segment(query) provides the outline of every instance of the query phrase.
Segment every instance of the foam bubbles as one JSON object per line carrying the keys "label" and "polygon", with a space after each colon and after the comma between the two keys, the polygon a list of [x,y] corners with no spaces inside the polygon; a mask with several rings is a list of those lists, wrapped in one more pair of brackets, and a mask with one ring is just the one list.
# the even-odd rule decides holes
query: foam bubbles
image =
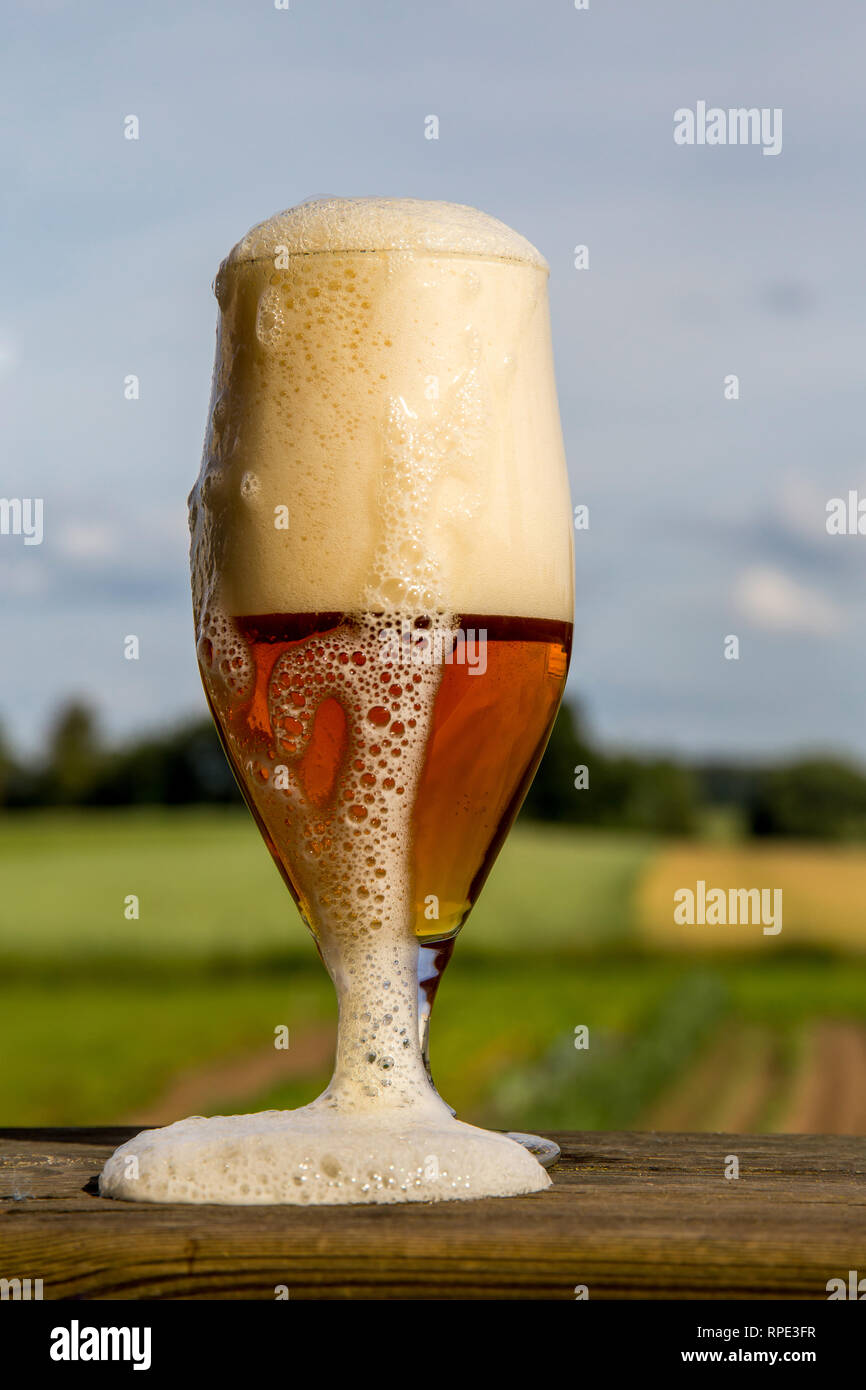
{"label": "foam bubbles", "polygon": [[[571,516],[552,370],[544,260],[521,236],[474,209],[411,200],[330,199],[293,208],[254,228],[227,257],[217,278],[221,317],[210,426],[200,477],[191,497],[195,607],[213,593],[231,614],[396,609],[570,619],[572,602]],[[241,480],[252,471],[260,483],[252,511]],[[278,513],[288,518],[285,527],[266,524]]]}
{"label": "foam bubbles", "polygon": [[277,346],[284,328],[283,300],[277,289],[268,285],[259,298],[256,315],[255,330],[256,338],[264,347],[269,348]]}
{"label": "foam bubbles", "polygon": [[442,1103],[439,1115],[357,1115],[350,1122],[316,1102],[298,1111],[185,1120],[159,1130],[146,1130],[119,1148],[104,1167],[99,1183],[101,1195],[148,1202],[170,1201],[242,1205],[271,1204],[308,1205],[380,1204],[466,1200],[488,1195],[511,1196],[546,1190],[552,1181],[530,1153],[505,1135],[484,1131],[453,1119]]}
{"label": "foam bubbles", "polygon": [[377,251],[473,256],[511,260],[546,269],[546,261],[531,243],[504,223],[470,206],[405,198],[360,197],[312,199],[277,214],[252,228],[230,253],[220,270],[220,277],[239,262],[257,259],[277,262],[283,256],[354,251],[367,253]]}
{"label": "foam bubbles", "polygon": [[232,619],[222,612],[216,603],[211,603],[200,615],[198,626],[197,655],[202,668],[208,671],[213,682],[223,693],[227,703],[234,707],[250,697],[254,680],[254,672],[250,652]]}

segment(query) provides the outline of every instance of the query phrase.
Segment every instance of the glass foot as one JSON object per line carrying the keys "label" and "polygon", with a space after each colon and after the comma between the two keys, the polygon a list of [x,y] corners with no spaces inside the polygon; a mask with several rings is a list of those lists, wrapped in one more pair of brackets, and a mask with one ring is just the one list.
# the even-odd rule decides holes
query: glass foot
{"label": "glass foot", "polygon": [[560,1156],[561,1152],[560,1148],[554,1141],[522,1132],[507,1132],[507,1137],[522,1145],[535,1157],[542,1167],[547,1168],[553,1165]]}

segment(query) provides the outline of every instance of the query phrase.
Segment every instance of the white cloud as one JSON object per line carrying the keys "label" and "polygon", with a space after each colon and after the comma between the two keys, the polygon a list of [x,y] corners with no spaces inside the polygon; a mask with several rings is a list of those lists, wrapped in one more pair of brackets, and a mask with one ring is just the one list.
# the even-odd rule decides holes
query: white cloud
{"label": "white cloud", "polygon": [[17,346],[6,331],[0,328],[0,377],[12,371],[18,365],[19,357]]}
{"label": "white cloud", "polygon": [[62,553],[72,559],[79,560],[102,560],[110,558],[118,554],[119,549],[117,529],[100,522],[88,522],[77,521],[67,523],[62,529],[59,539],[59,547]]}
{"label": "white cloud", "polygon": [[805,634],[829,635],[838,632],[844,625],[844,618],[839,608],[819,592],[798,582],[778,569],[765,566],[749,568],[741,573],[735,584],[734,599],[739,614],[758,628]]}

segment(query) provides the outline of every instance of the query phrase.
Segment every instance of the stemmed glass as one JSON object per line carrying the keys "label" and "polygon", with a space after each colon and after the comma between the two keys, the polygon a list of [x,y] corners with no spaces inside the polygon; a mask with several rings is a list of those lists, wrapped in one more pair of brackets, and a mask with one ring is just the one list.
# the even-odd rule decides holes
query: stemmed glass
{"label": "stemmed glass", "polygon": [[149,1201],[336,1203],[455,1199],[542,1191],[556,1146],[530,1136],[494,1134],[459,1122],[431,1084],[428,1050],[429,1009],[455,942],[522,802],[547,740],[564,687],[572,641],[571,515],[552,367],[544,260],[520,235],[474,209],[411,200],[333,199],[303,204],[252,229],[223,263],[214,286],[221,309],[210,418],[201,473],[190,499],[192,578],[198,660],[209,705],[240,788],[338,991],[339,1021],[334,1078],[321,1097],[297,1111],[189,1120],[140,1135],[109,1159],[100,1186],[109,1195]]}

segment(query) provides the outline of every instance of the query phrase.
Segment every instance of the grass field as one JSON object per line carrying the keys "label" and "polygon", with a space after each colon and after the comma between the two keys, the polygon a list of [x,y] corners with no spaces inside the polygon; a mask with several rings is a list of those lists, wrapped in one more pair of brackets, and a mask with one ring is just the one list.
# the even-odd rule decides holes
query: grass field
{"label": "grass field", "polygon": [[[315,959],[312,944],[250,818],[244,812],[224,811],[105,813],[19,816],[0,823],[0,873],[4,887],[0,909],[0,967],[87,970],[134,962],[151,967],[255,963],[272,956]],[[631,901],[637,878],[652,848],[648,841],[605,836],[577,839],[569,832],[531,828],[512,834],[461,940],[461,952],[573,951],[621,940],[631,931]],[[139,919],[126,920],[123,905],[132,893],[139,898]]]}
{"label": "grass field", "polygon": [[[674,846],[643,839],[518,826],[461,938],[437,1000],[432,1047],[434,1073],[441,1092],[467,1118],[505,1126],[740,1128],[866,1127],[860,1096],[866,1095],[866,964],[856,926],[866,855],[786,848],[744,865],[740,846],[716,842]],[[304,1103],[327,1082],[335,1014],[334,994],[309,938],[250,820],[235,811],[21,816],[0,823],[0,1046],[8,1063],[0,1072],[0,1124],[162,1121],[187,1113]],[[727,885],[784,884],[785,928],[778,937],[759,936],[761,950],[706,951],[707,942],[665,931],[673,886],[693,885],[697,877]],[[289,1052],[274,1055],[274,1029],[284,1023],[291,1032]],[[585,1023],[591,1032],[588,1050],[574,1048],[574,1029]],[[127,921],[123,904],[130,893],[139,896],[140,917]]]}

